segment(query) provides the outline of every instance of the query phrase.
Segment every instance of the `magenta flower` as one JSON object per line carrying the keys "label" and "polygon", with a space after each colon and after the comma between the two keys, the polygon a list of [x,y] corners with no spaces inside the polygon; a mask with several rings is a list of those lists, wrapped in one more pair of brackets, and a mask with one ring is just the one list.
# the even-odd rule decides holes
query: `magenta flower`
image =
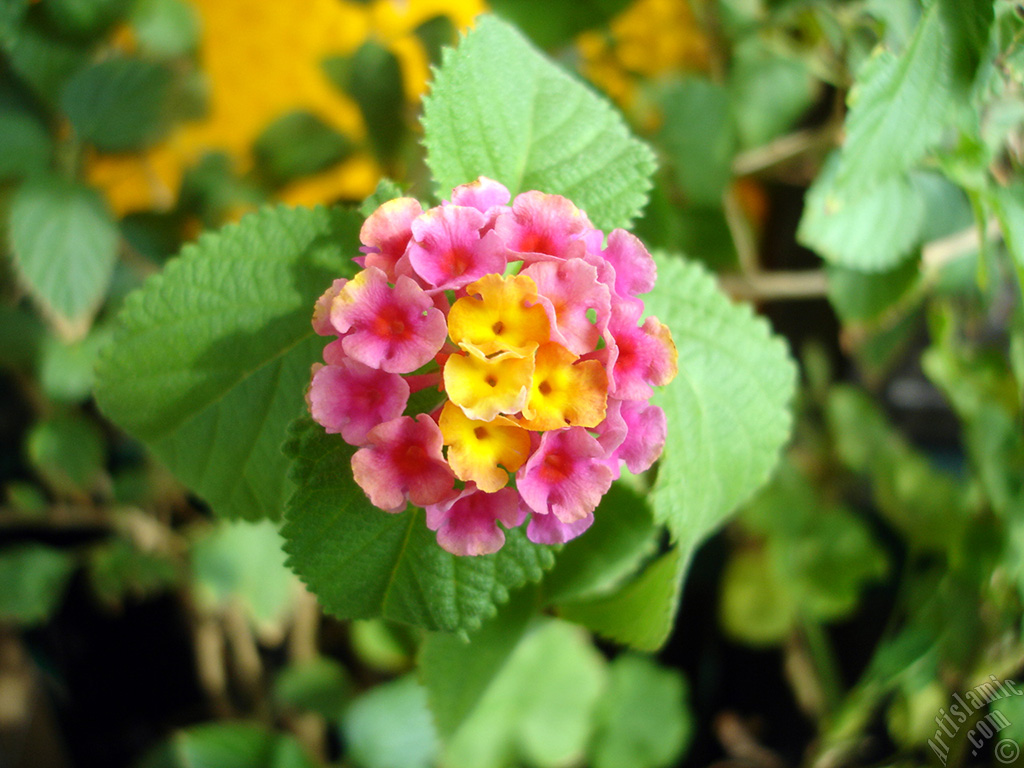
{"label": "magenta flower", "polygon": [[481,231],[488,222],[487,216],[475,208],[455,205],[432,208],[412,223],[413,240],[408,249],[408,261],[417,274],[431,286],[445,290],[460,288],[489,273],[503,271],[506,262],[505,249],[492,231],[481,236]]}
{"label": "magenta flower", "polygon": [[331,322],[341,336],[343,349],[348,356],[371,367],[378,367],[392,373],[410,373],[428,362],[440,351],[447,335],[445,317],[422,288],[408,277],[400,276],[393,288],[388,284],[386,275],[378,268],[368,267],[343,287],[333,301],[330,317]]}
{"label": "magenta flower", "polygon": [[[363,270],[350,280],[338,279],[317,302],[312,323],[318,334],[336,337],[324,347],[324,365],[315,365],[307,397],[312,417],[358,449],[351,460],[355,481],[377,508],[398,513],[409,503],[426,508],[427,525],[443,548],[457,555],[492,554],[504,545],[507,530],[527,522],[526,537],[539,544],[563,544],[590,528],[600,501],[624,465],[634,472],[646,471],[660,456],[666,437],[665,413],[648,402],[653,387],[667,384],[676,373],[676,351],[667,327],[643,313],[641,294],[652,289],[656,275],[653,259],[639,240],[624,230],[613,230],[607,239],[572,202],[560,196],[530,190],[513,199],[502,184],[484,177],[454,189],[450,200],[424,211],[411,197],[387,202],[369,217],[361,230]],[[425,413],[410,413],[410,392],[436,389],[437,398],[423,397]]]}
{"label": "magenta flower", "polygon": [[545,433],[537,449],[517,475],[517,486],[525,502],[534,513],[541,515],[552,514],[564,523],[576,522],[594,511],[613,479],[612,472],[604,462],[605,453],[600,443],[583,428],[574,427]]}
{"label": "magenta flower", "polygon": [[405,408],[410,394],[410,386],[402,376],[367,366],[352,359],[343,359],[336,365],[321,366],[313,375],[309,393],[311,416],[330,433],[339,433],[347,443],[358,447],[365,442],[368,434],[378,424],[400,417]]}
{"label": "magenta flower", "polygon": [[402,416],[376,426],[367,434],[367,444],[353,455],[352,464],[355,481],[369,497],[372,503],[383,510],[393,512],[402,511],[408,501],[418,506],[436,504],[451,496],[454,486],[454,474],[442,455],[443,438],[437,425],[427,414],[420,414],[414,419],[408,416]]}
{"label": "magenta flower", "polygon": [[465,489],[455,497],[426,507],[426,522],[429,529],[436,531],[439,544],[445,549],[457,555],[475,555],[488,554],[498,551],[505,543],[505,535],[498,522],[509,528],[522,524],[526,514],[520,507],[518,494],[512,488],[504,488],[492,493],[486,493],[477,489],[473,483],[468,483]]}

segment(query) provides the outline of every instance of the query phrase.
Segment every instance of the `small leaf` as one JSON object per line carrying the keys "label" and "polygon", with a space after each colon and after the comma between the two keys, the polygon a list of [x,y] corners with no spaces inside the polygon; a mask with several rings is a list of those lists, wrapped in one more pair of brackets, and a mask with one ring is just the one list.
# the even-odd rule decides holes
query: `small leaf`
{"label": "small leaf", "polygon": [[582,624],[599,635],[639,650],[658,651],[668,638],[673,628],[681,594],[683,578],[689,562],[689,554],[675,547],[651,564],[634,579],[610,594],[589,600],[565,603],[559,606],[560,614],[566,619]]}
{"label": "small leaf", "polygon": [[172,82],[171,71],[159,64],[141,59],[123,57],[106,59],[83,69],[67,82],[61,96],[61,105],[78,134],[102,151],[121,152],[140,149],[152,144],[162,136],[167,126],[166,106]]}
{"label": "small leaf", "polygon": [[654,291],[647,297],[648,309],[670,328],[679,354],[679,372],[675,380],[655,396],[667,413],[668,437],[651,498],[655,518],[666,523],[685,556],[766,481],[778,461],[780,450],[789,435],[791,424],[790,406],[796,386],[796,369],[783,340],[773,335],[765,321],[755,316],[749,306],[732,304],[718,289],[712,277],[701,267],[677,257],[658,257],[659,277]]}
{"label": "small leaf", "polygon": [[86,37],[96,36],[102,33],[126,13],[131,4],[131,0],[49,0],[42,6],[54,26],[62,32],[67,34]]}
{"label": "small leaf", "polygon": [[348,86],[346,90],[357,103],[365,121],[370,142],[377,156],[385,161],[393,160],[400,151],[402,142],[407,130],[405,116],[405,97],[400,63],[395,54],[379,43],[369,39],[355,52],[349,66]]}
{"label": "small leaf", "polygon": [[394,621],[445,631],[472,630],[495,611],[494,604],[506,601],[509,590],[539,579],[544,571],[554,560],[550,548],[528,542],[522,529],[507,531],[505,547],[496,554],[476,557],[458,557],[439,548],[434,533],[426,528],[423,511],[415,508],[394,515],[373,507],[353,480],[350,464],[354,449],[306,418],[295,423],[287,449],[294,461],[291,477],[297,488],[288,503],[283,533],[290,565],[317,595],[324,609],[342,618],[367,618],[379,616]]}
{"label": "small leaf", "polygon": [[660,134],[661,142],[670,156],[675,177],[687,200],[696,205],[719,206],[724,192],[732,179],[731,162],[737,145],[728,94],[724,87],[702,79],[690,78],[670,87],[662,97],[664,121]]}
{"label": "small leaf", "polygon": [[191,54],[196,48],[200,34],[199,18],[193,6],[183,0],[138,0],[132,10],[131,23],[140,46],[143,50],[157,57],[172,58]]}
{"label": "small leaf", "polygon": [[240,723],[214,723],[196,726],[176,732],[171,738],[150,753],[141,763],[141,768],[315,768],[316,764],[307,757],[294,737],[287,734],[277,734],[257,725]]}
{"label": "small leaf", "polygon": [[896,304],[919,284],[921,271],[918,260],[910,259],[892,269],[882,272],[872,273],[831,265],[827,270],[829,300],[843,322],[861,322],[874,320]]}
{"label": "small leaf", "polygon": [[317,173],[344,159],[353,149],[352,143],[312,113],[299,111],[286,114],[273,121],[254,142],[253,150],[257,163],[273,184],[283,184],[300,177]]}
{"label": "small leaf", "polygon": [[533,189],[563,195],[583,209],[598,228],[626,227],[645,205],[655,165],[650,149],[631,136],[622,119],[607,102],[541,55],[514,28],[492,17],[482,17],[456,50],[447,51],[429,96],[425,99],[423,121],[429,165],[440,193],[446,196],[450,189],[484,175],[504,183],[514,193]]}
{"label": "small leaf", "polygon": [[893,269],[903,261],[920,241],[925,217],[925,204],[919,189],[905,176],[894,175],[868,187],[863,187],[853,192],[836,186],[835,180],[840,156],[834,154],[829,159],[807,194],[804,211],[797,235],[799,241],[835,265],[867,272],[879,272]]}
{"label": "small leaf", "polygon": [[328,719],[338,718],[353,694],[353,683],[347,670],[337,662],[327,657],[318,657],[302,663],[289,666],[282,670],[274,684],[274,699],[282,704],[304,710],[312,711]]}
{"label": "small leaf", "polygon": [[23,185],[15,196],[10,209],[10,239],[19,273],[33,295],[54,318],[69,338],[80,337],[87,329],[89,320],[103,299],[110,283],[117,254],[118,233],[102,197],[87,187],[54,177],[38,178]]}
{"label": "small leaf", "polygon": [[732,637],[756,646],[771,645],[780,642],[788,635],[797,622],[799,609],[792,592],[786,589],[784,583],[772,567],[766,550],[757,549],[736,552],[729,560],[722,578],[720,616],[724,630]]}
{"label": "small leaf", "polygon": [[426,693],[414,676],[410,675],[374,688],[354,701],[342,719],[342,729],[350,758],[362,768],[428,768],[433,765],[440,745],[428,710]]}
{"label": "small leaf", "polygon": [[450,768],[495,768],[523,764],[546,768],[582,763],[593,726],[593,717],[600,695],[606,684],[606,670],[603,657],[591,644],[584,631],[562,622],[544,620],[521,640],[502,669],[469,717],[447,743],[442,763]]}
{"label": "small leaf", "polygon": [[313,334],[310,322],[315,299],[339,276],[352,275],[356,269],[349,259],[358,252],[359,217],[352,212],[279,208],[265,210],[203,237],[126,300],[115,327],[114,339],[97,365],[97,402],[111,420],[148,443],[172,472],[206,499],[220,516],[252,518],[280,516],[288,493],[287,460],[279,451],[289,424],[303,409],[303,391],[308,381],[310,365],[320,358],[323,342]]}
{"label": "small leaf", "polygon": [[979,51],[984,49],[985,30],[992,22],[992,3],[988,0],[934,0],[925,10],[906,50],[898,56],[888,51],[880,51],[861,68],[849,98],[850,111],[845,124],[846,134],[836,180],[843,187],[856,187],[863,191],[886,179],[898,176],[913,167],[940,139],[956,109],[966,102],[977,68]]}
{"label": "small leaf", "polygon": [[29,433],[26,442],[28,457],[34,469],[56,493],[63,495],[86,495],[93,490],[102,474],[105,457],[105,445],[102,434],[93,422],[79,416],[65,415],[38,422]]}
{"label": "small leaf", "polygon": [[216,527],[194,543],[191,550],[194,589],[200,602],[220,607],[236,602],[243,608],[255,626],[262,631],[277,634],[282,618],[290,611],[295,585],[294,575],[286,568],[281,536],[272,522],[266,520],[255,523],[220,521]]}
{"label": "small leaf", "polygon": [[47,546],[33,544],[8,547],[0,551],[0,584],[4,585],[0,592],[0,622],[9,621],[24,625],[38,624],[46,620],[59,605],[63,595],[65,585],[75,566],[74,558],[67,553]]}
{"label": "small leaf", "polygon": [[660,768],[677,764],[693,735],[694,725],[687,704],[687,686],[679,671],[660,667],[648,658],[634,654],[623,654],[610,665],[609,685],[602,698],[596,717],[596,732],[589,751],[593,768]]}
{"label": "small leaf", "polygon": [[87,564],[90,582],[98,597],[109,605],[117,606],[130,597],[138,599],[145,598],[178,585],[183,579],[184,574],[178,563],[163,553],[141,550],[132,542],[122,537],[93,547],[89,552]]}
{"label": "small leaf", "polygon": [[49,132],[45,123],[29,110],[7,102],[8,93],[0,91],[0,136],[4,137],[0,145],[0,179],[9,179],[20,178],[44,171],[50,162],[52,149]]}
{"label": "small leaf", "polygon": [[13,70],[31,86],[36,95],[49,105],[57,105],[63,87],[67,80],[86,63],[89,49],[87,44],[50,33],[44,26],[34,21],[26,21],[9,40],[4,41],[5,52],[9,57]]}
{"label": "small leaf", "polygon": [[541,48],[550,49],[569,43],[577,35],[586,30],[601,27],[629,5],[629,0],[491,0],[490,7],[498,15],[512,23]]}

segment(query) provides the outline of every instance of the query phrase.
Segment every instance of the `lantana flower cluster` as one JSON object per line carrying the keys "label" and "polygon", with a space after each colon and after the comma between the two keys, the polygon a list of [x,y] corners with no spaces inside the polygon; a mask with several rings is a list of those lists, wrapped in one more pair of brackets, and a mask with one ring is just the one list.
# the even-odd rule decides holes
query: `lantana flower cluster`
{"label": "lantana flower cluster", "polygon": [[653,317],[640,320],[645,306],[639,296],[653,288],[656,264],[638,237],[618,228],[605,237],[572,202],[561,196],[530,191],[512,197],[502,184],[484,177],[453,190],[451,200],[425,211],[415,198],[387,201],[368,217],[361,229],[361,270],[352,280],[337,279],[316,303],[312,325],[318,334],[337,337],[324,348],[324,364],[315,364],[307,397],[313,419],[357,449],[352,458],[353,477],[375,506],[387,512],[402,512],[409,503],[425,508],[427,524],[443,548],[457,555],[488,554],[504,546],[505,530],[527,522],[527,538],[542,544],[564,543],[589,529],[598,503],[625,466],[633,473],[648,469],[662,452],[666,434],[665,412],[648,402],[655,386],[667,384],[677,373],[677,354],[668,328]]}

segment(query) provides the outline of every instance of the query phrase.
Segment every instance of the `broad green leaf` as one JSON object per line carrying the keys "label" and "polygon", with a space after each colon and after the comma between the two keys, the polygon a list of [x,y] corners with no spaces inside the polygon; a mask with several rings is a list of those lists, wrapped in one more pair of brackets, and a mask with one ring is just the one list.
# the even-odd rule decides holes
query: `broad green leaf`
{"label": "broad green leaf", "polygon": [[275,699],[278,703],[300,709],[314,712],[325,718],[332,719],[339,717],[353,695],[353,683],[347,669],[333,659],[326,657],[318,657],[302,663],[291,665],[282,670],[275,681],[273,693]]}
{"label": "broad green leaf", "polygon": [[630,135],[622,119],[607,102],[541,55],[515,29],[492,17],[482,17],[456,50],[447,51],[429,96],[425,99],[423,121],[429,165],[440,194],[446,197],[451,188],[483,175],[501,181],[514,193],[534,189],[566,196],[587,213],[595,226],[604,230],[627,226],[645,204],[655,163],[650,149]]}
{"label": "broad green leaf", "polygon": [[314,302],[335,278],[355,273],[350,257],[358,252],[359,216],[342,210],[265,209],[190,245],[157,276],[127,298],[115,328],[114,340],[98,362],[96,398],[107,417],[148,444],[175,475],[208,501],[216,513],[230,517],[279,517],[288,494],[287,459],[279,452],[289,424],[303,409],[303,393],[312,363],[320,359],[323,341],[314,335],[310,323]]}
{"label": "broad green leaf", "polygon": [[521,528],[508,531],[504,547],[494,555],[460,558],[439,548],[434,533],[426,528],[423,510],[412,508],[394,515],[373,507],[353,480],[350,463],[355,450],[308,419],[301,419],[295,424],[286,450],[294,460],[291,476],[296,488],[288,503],[283,533],[291,566],[316,595],[324,609],[342,618],[367,618],[379,616],[390,620],[445,631],[472,630],[495,611],[495,604],[506,601],[509,591],[539,578],[554,560],[550,548],[528,542]]}
{"label": "broad green leaf", "polygon": [[720,612],[722,626],[728,635],[753,645],[770,645],[781,641],[787,636],[798,620],[799,608],[793,595],[773,568],[767,552],[761,548],[737,552],[729,559],[722,577]]}
{"label": "broad green leaf", "polygon": [[171,58],[189,54],[194,51],[199,41],[200,29],[198,14],[194,6],[184,0],[138,0],[134,5],[130,21],[141,49],[155,56]]}
{"label": "broad green leaf", "polygon": [[825,270],[828,277],[828,294],[830,302],[844,323],[872,321],[895,305],[915,287],[919,285],[921,272],[918,259],[909,259],[889,270],[877,273],[869,273],[838,266],[830,266]]}
{"label": "broad green leaf", "polygon": [[629,0],[491,0],[490,7],[496,14],[511,22],[540,47],[548,49],[568,43],[580,32],[602,26],[629,4]]}
{"label": "broad green leaf", "polygon": [[438,738],[427,707],[427,693],[412,674],[376,687],[356,699],[342,718],[342,730],[350,759],[361,768],[431,768],[439,748]]}
{"label": "broad green leaf", "polygon": [[672,162],[672,169],[678,184],[688,201],[696,205],[715,206],[721,205],[722,196],[732,179],[731,163],[736,147],[736,140],[729,100],[729,95],[725,87],[702,79],[690,78],[668,87],[661,98],[664,120],[659,136]]}
{"label": "broad green leaf", "polygon": [[225,722],[195,726],[177,732],[163,744],[152,751],[141,763],[141,768],[315,768],[316,764],[306,756],[302,748],[292,735],[275,733],[255,724]]}
{"label": "broad green leaf", "polygon": [[933,0],[924,12],[905,51],[897,55],[885,50],[879,51],[862,67],[848,101],[850,109],[845,125],[846,133],[836,180],[844,187],[859,187],[862,191],[912,168],[940,140],[956,110],[966,102],[977,68],[979,51],[985,47],[981,39],[992,19],[991,0]]}
{"label": "broad green leaf", "polygon": [[427,690],[430,709],[439,732],[446,739],[452,736],[477,705],[520,641],[537,607],[535,589],[526,589],[512,596],[499,613],[466,639],[450,633],[430,633],[422,644],[419,659],[420,677]]}
{"label": "broad green leaf", "polygon": [[10,209],[10,239],[20,276],[45,311],[55,317],[67,337],[81,336],[88,327],[88,321],[103,299],[110,282],[116,258],[118,234],[102,196],[87,187],[51,176],[25,183],[15,196]]}
{"label": "broad green leaf", "polygon": [[539,768],[550,768],[581,763],[593,728],[593,717],[600,695],[606,684],[605,660],[592,645],[583,631],[561,622],[544,620],[523,638],[472,713],[447,743],[442,763],[450,768],[502,768],[507,765],[527,764]]}
{"label": "broad green leaf", "polygon": [[647,298],[648,312],[670,327],[678,352],[679,372],[675,380],[654,397],[665,410],[669,429],[651,500],[656,519],[666,523],[686,558],[691,550],[768,479],[791,428],[790,406],[796,385],[796,368],[782,339],[773,336],[766,321],[755,316],[749,306],[733,304],[718,288],[712,276],[700,266],[678,257],[658,257],[659,278],[655,289]]}
{"label": "broad green leaf", "polygon": [[866,272],[879,272],[894,269],[907,257],[919,242],[925,218],[925,205],[919,189],[905,176],[893,175],[874,184],[851,191],[836,185],[836,171],[840,162],[839,155],[834,154],[829,159],[807,194],[797,237],[802,244],[814,250],[832,264]]}
{"label": "broad green leaf", "polygon": [[596,730],[589,752],[593,768],[660,768],[677,764],[693,735],[694,725],[687,704],[687,686],[679,670],[661,668],[647,657],[624,653],[609,666],[609,683],[597,711]]}
{"label": "broad green leaf", "polygon": [[0,550],[0,606],[0,622],[13,622],[25,625],[37,624],[46,620],[59,605],[64,593],[64,587],[75,566],[74,558],[68,552],[37,544],[10,546]]}
{"label": "broad green leaf", "polygon": [[621,482],[616,482],[603,497],[595,514],[595,521],[585,536],[581,536],[566,544],[559,554],[555,567],[543,580],[544,601],[552,603],[592,596],[610,591],[635,572],[643,560],[651,556],[656,548],[660,527],[655,525],[651,512],[644,499]]}
{"label": "broad green leaf", "polygon": [[683,578],[689,563],[690,554],[677,546],[653,562],[636,577],[609,594],[591,599],[564,603],[559,606],[559,614],[569,620],[583,625],[599,635],[639,650],[648,651],[658,650],[668,638],[673,628],[681,594]]}
{"label": "broad green leaf", "polygon": [[147,60],[123,57],[106,59],[80,71],[66,83],[61,95],[61,105],[79,136],[102,151],[121,152],[144,148],[159,139],[167,127],[167,102],[172,82],[172,73],[167,67]]}
{"label": "broad green leaf", "polygon": [[281,538],[274,523],[266,520],[254,523],[220,521],[216,527],[194,543],[191,550],[194,590],[201,603],[221,607],[235,602],[240,605],[259,630],[274,632],[290,609],[296,585],[294,576],[286,567]]}
{"label": "broad green leaf", "polygon": [[272,122],[255,141],[253,148],[254,155],[261,170],[273,184],[284,184],[297,178],[319,172],[344,159],[354,148],[351,142],[312,113],[297,111],[283,115]]}
{"label": "broad green leaf", "polygon": [[68,414],[56,416],[35,424],[29,433],[26,442],[27,454],[33,468],[54,492],[62,495],[87,496],[96,486],[102,474],[105,457],[105,443],[102,434],[94,422],[80,416]]}

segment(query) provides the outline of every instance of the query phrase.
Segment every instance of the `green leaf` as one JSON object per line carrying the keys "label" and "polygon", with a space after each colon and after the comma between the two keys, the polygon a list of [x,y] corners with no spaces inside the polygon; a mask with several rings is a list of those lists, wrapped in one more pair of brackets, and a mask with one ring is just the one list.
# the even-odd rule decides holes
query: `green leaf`
{"label": "green leaf", "polygon": [[629,4],[629,0],[491,0],[490,7],[496,14],[512,23],[540,47],[548,49],[568,43],[577,35],[585,30],[601,27]]}
{"label": "green leaf", "polygon": [[363,768],[428,768],[433,765],[440,745],[427,706],[427,693],[417,682],[414,676],[409,675],[391,682],[377,686],[354,701],[342,719],[342,730],[350,759]]}
{"label": "green leaf", "polygon": [[595,596],[611,591],[636,571],[642,561],[654,554],[660,529],[654,522],[650,509],[642,497],[619,481],[603,497],[595,514],[595,522],[585,535],[568,542],[559,554],[555,567],[545,578],[543,584],[545,602],[552,603]]}
{"label": "green leaf", "polygon": [[596,717],[596,731],[589,751],[593,768],[660,768],[677,764],[693,735],[694,725],[687,704],[687,686],[680,672],[660,667],[648,658],[634,654],[624,654],[616,659],[609,667],[609,685],[602,698]]}
{"label": "green leaf", "polygon": [[34,469],[57,494],[86,495],[95,488],[102,474],[105,457],[105,445],[102,434],[93,422],[82,417],[73,415],[61,415],[36,423],[29,433],[26,443],[28,457]]}
{"label": "green leaf", "polygon": [[355,52],[349,65],[347,91],[359,106],[366,124],[369,140],[377,156],[385,161],[393,160],[399,152],[407,129],[405,117],[405,96],[400,63],[395,54],[383,45],[369,39]]}
{"label": "green leaf", "polygon": [[256,523],[220,521],[216,527],[193,544],[191,551],[194,590],[201,602],[220,607],[238,603],[260,630],[273,632],[280,627],[280,622],[290,610],[296,584],[293,575],[286,567],[281,538],[273,522],[265,520]]}
{"label": "green leaf", "polygon": [[347,670],[335,660],[325,657],[318,657],[305,662],[289,666],[282,670],[274,684],[274,699],[279,703],[296,708],[314,712],[328,719],[334,719],[341,715],[353,692],[353,683]]}
{"label": "green leaf", "polygon": [[832,264],[867,272],[879,272],[894,269],[907,257],[919,242],[925,218],[925,204],[919,189],[905,176],[893,175],[872,185],[852,191],[836,185],[836,172],[842,158],[833,153],[808,192],[797,236],[799,242],[817,252]]}
{"label": "green leaf", "polygon": [[380,205],[393,199],[403,196],[405,192],[399,184],[390,178],[382,177],[378,182],[374,192],[369,195],[363,202],[360,207],[360,212],[363,216],[368,218]]}
{"label": "green leaf", "polygon": [[350,141],[330,127],[313,113],[297,111],[283,115],[271,123],[256,140],[253,147],[254,156],[261,169],[274,184],[283,184],[300,177],[317,173],[344,159],[354,148]]}
{"label": "green leaf", "polygon": [[142,599],[170,589],[183,581],[184,574],[178,563],[165,553],[143,550],[127,539],[118,538],[112,541],[95,546],[89,551],[87,563],[90,583],[100,599],[110,605],[117,606],[129,597]]}
{"label": "green leaf", "polygon": [[684,553],[680,547],[675,547],[651,564],[634,579],[628,582],[611,594],[588,600],[562,603],[559,607],[560,615],[569,620],[582,624],[597,634],[638,650],[649,651],[659,650],[668,638],[673,628],[681,594],[683,577],[689,562],[689,553]]}
{"label": "green leaf", "polygon": [[799,608],[792,593],[772,567],[767,551],[759,549],[737,551],[729,560],[722,577],[720,612],[722,626],[728,635],[752,645],[771,645],[781,641],[787,636],[797,621]]}
{"label": "green leaf", "polygon": [[483,175],[504,183],[514,193],[534,189],[566,196],[586,212],[595,226],[604,230],[627,226],[645,205],[655,165],[651,150],[630,135],[622,119],[607,102],[544,57],[509,25],[491,17],[482,17],[456,50],[447,51],[429,96],[425,99],[423,121],[429,166],[442,197],[453,187]]}
{"label": "green leaf", "polygon": [[712,276],[698,265],[677,257],[658,257],[659,282],[647,299],[648,311],[670,327],[679,355],[679,372],[675,380],[654,397],[667,413],[668,435],[651,498],[655,518],[666,523],[684,554],[690,551],[767,480],[792,427],[790,408],[796,386],[796,369],[784,342],[772,334],[766,321],[755,316],[749,306],[732,304],[719,290]]}
{"label": "green leaf", "polygon": [[0,584],[4,585],[0,592],[0,622],[10,621],[25,625],[37,624],[45,621],[59,605],[64,593],[64,587],[75,566],[74,558],[66,552],[42,545],[31,544],[8,547],[0,551]]}
{"label": "green leaf", "polygon": [[0,90],[0,135],[5,139],[0,144],[0,179],[20,178],[44,171],[50,162],[52,149],[49,132],[44,122],[28,110],[8,102],[9,93]]}
{"label": "green leaf", "polygon": [[86,400],[90,397],[94,381],[94,367],[100,351],[110,341],[111,335],[108,327],[94,327],[89,335],[77,342],[66,343],[53,336],[47,336],[42,343],[38,375],[41,388],[48,397],[55,401],[78,402]]}
{"label": "green leaf", "polygon": [[354,274],[350,256],[358,251],[359,216],[353,212],[278,208],[264,210],[184,248],[182,255],[126,299],[115,329],[114,340],[101,357],[97,370],[96,401],[111,420],[146,442],[171,471],[210,503],[216,513],[230,517],[278,517],[288,493],[287,460],[279,451],[289,424],[303,409],[303,391],[308,381],[310,365],[320,358],[323,343],[313,332],[310,323],[314,302],[336,277]]}
{"label": "green leaf", "polygon": [[10,238],[19,274],[36,300],[51,314],[69,337],[80,337],[88,328],[89,319],[102,301],[110,283],[117,254],[118,233],[103,199],[95,190],[55,177],[38,178],[23,185],[16,194],[10,208]]}
{"label": "green leaf", "polygon": [[13,70],[31,86],[36,95],[49,105],[57,105],[64,83],[86,63],[89,49],[86,44],[51,34],[41,25],[34,22],[23,23],[9,41],[5,41],[5,51],[9,57]]}
{"label": "green leaf", "polygon": [[307,757],[294,737],[287,734],[277,734],[255,724],[241,723],[212,723],[192,727],[178,732],[148,755],[142,762],[140,768],[315,768],[316,764]]}
{"label": "green leaf", "polygon": [[537,607],[535,589],[526,589],[514,595],[499,613],[466,639],[450,633],[430,633],[422,644],[418,661],[421,679],[427,690],[430,709],[439,732],[446,739],[451,737],[475,708],[520,641]]}
{"label": "green leaf", "polygon": [[737,47],[734,53],[728,84],[730,104],[740,145],[747,148],[760,146],[790,130],[801,116],[813,105],[820,87],[819,82],[812,74],[806,61],[798,58],[780,55],[757,36],[751,36]]}
{"label": "green leaf", "polygon": [[66,34],[86,37],[99,35],[121,18],[128,11],[132,0],[49,0],[42,6],[55,28]]}
{"label": "green leaf", "polygon": [[830,302],[844,323],[872,321],[896,304],[920,283],[921,269],[917,259],[910,259],[885,272],[869,273],[838,266],[829,266],[826,271],[828,278],[828,294]]}
{"label": "green leaf", "polygon": [[730,110],[729,96],[725,87],[702,79],[690,78],[670,87],[662,97],[664,121],[659,137],[671,160],[676,180],[688,201],[697,205],[720,206],[723,195],[732,178],[731,164],[736,145],[735,131]]}
{"label": "green leaf", "polygon": [[349,626],[349,642],[353,652],[361,664],[375,671],[393,674],[406,671],[414,666],[415,640],[410,643],[410,636],[414,631],[410,627],[379,619],[353,620]]}
{"label": "green leaf", "polygon": [[840,185],[867,188],[910,169],[940,141],[957,108],[966,103],[977,68],[979,51],[986,47],[981,40],[992,20],[991,0],[933,0],[924,13],[906,50],[898,56],[884,50],[877,53],[862,67],[848,101],[850,109],[845,125],[846,135],[837,176]]}
{"label": "green leaf", "polygon": [[193,52],[198,44],[200,33],[200,25],[197,13],[193,6],[183,0],[137,0],[132,11],[131,24],[140,46],[146,52],[158,57],[171,58],[187,55]]}
{"label": "green leaf", "polygon": [[447,553],[436,543],[435,534],[426,528],[423,510],[413,508],[399,514],[389,514],[372,506],[352,478],[350,463],[354,450],[335,435],[329,435],[307,418],[297,421],[286,449],[294,460],[291,476],[296,488],[288,502],[284,532],[290,565],[318,597],[324,609],[342,618],[367,618],[379,616],[394,621],[445,631],[472,630],[495,611],[494,605],[507,599],[509,590],[538,579],[554,561],[550,548],[530,543],[521,528],[506,532],[506,544],[497,554],[464,558]]}
{"label": "green leaf", "polygon": [[[1024,182],[1018,181],[1007,187],[994,187],[990,195],[993,208],[999,222],[1007,249],[1017,264],[1018,274],[1024,276]],[[1021,290],[1024,290],[1024,279],[1022,282]]]}
{"label": "green leaf", "polygon": [[601,693],[606,683],[606,671],[603,658],[591,644],[583,631],[561,622],[545,620],[523,638],[472,713],[446,745],[442,763],[451,768],[502,768],[507,765],[523,763],[540,768],[549,768],[582,763],[593,726],[593,716]]}
{"label": "green leaf", "polygon": [[121,57],[107,59],[84,68],[68,81],[61,94],[61,105],[78,134],[102,151],[121,152],[141,149],[154,143],[161,138],[167,127],[167,103],[172,83],[172,72],[160,64],[146,60]]}

